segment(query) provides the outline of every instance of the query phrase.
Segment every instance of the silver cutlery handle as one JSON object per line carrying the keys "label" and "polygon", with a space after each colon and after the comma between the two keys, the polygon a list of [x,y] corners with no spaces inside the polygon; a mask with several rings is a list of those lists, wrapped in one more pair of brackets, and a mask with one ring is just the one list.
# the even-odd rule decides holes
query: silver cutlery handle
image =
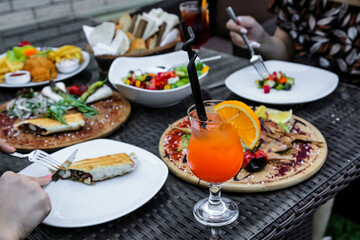
{"label": "silver cutlery handle", "polygon": [[27,154],[23,154],[16,152],[12,152],[14,153],[8,153],[8,155],[20,158],[24,158],[28,156]]}
{"label": "silver cutlery handle", "polygon": [[242,37],[250,52],[251,56],[254,56],[255,54],[255,53],[252,46],[249,41],[246,35],[247,34],[240,33],[240,34]]}
{"label": "silver cutlery handle", "polygon": [[[248,48],[250,52],[250,53],[252,57],[255,53],[252,46],[251,45],[246,35],[247,34],[241,33],[240,34]],[[226,10],[230,18],[237,24],[237,21],[236,16],[231,6],[230,6],[226,8]]]}
{"label": "silver cutlery handle", "polygon": [[206,63],[204,62],[208,62],[220,59],[223,57],[221,55],[217,55],[215,56],[214,56],[206,58],[200,59],[200,61]]}

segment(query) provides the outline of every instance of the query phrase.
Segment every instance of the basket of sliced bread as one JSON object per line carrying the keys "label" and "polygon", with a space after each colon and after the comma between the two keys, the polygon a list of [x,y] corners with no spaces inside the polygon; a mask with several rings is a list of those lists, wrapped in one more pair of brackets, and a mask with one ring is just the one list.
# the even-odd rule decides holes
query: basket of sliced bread
{"label": "basket of sliced bread", "polygon": [[99,66],[101,72],[107,74],[111,64],[116,57],[141,57],[170,52],[174,50],[176,46],[181,40],[178,27],[180,18],[176,15],[168,13],[160,8],[157,8],[150,11],[132,15],[124,13],[115,21],[104,22],[94,27],[84,25],[83,30],[88,41],[87,51],[94,56]]}

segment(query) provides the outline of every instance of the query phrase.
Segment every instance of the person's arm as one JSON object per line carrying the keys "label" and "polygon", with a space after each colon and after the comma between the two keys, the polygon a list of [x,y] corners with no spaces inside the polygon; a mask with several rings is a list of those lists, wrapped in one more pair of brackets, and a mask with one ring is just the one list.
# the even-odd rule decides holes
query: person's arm
{"label": "person's arm", "polygon": [[256,51],[263,56],[264,59],[270,59],[279,60],[290,61],[292,58],[294,53],[293,42],[289,34],[285,31],[278,27],[277,27],[275,32],[273,36],[269,36],[268,33],[266,37],[261,43],[261,47],[254,50]]}
{"label": "person's arm", "polygon": [[24,239],[32,232],[34,228],[44,220],[51,210],[51,203],[48,194],[40,187],[47,184],[51,181],[51,176],[41,177],[30,177],[23,175],[19,175],[13,172],[7,171],[0,178],[0,240],[7,239]]}
{"label": "person's arm", "polygon": [[285,31],[278,27],[277,28],[275,34],[271,36],[267,34],[263,27],[251,16],[237,16],[237,23],[231,20],[227,22],[226,26],[230,31],[230,36],[233,42],[237,45],[241,47],[245,48],[245,45],[240,33],[241,32],[247,35],[248,38],[253,45],[255,51],[262,55],[264,59],[286,60],[287,61],[292,59],[293,53],[293,43],[291,38],[289,34]]}

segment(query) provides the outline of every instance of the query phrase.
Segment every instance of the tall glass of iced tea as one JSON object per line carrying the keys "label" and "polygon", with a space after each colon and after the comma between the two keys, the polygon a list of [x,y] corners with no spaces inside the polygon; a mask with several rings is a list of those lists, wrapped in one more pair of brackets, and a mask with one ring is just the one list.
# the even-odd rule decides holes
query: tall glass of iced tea
{"label": "tall glass of iced tea", "polygon": [[221,187],[222,183],[234,177],[239,171],[242,165],[243,159],[243,148],[236,130],[230,122],[232,119],[237,117],[239,113],[235,112],[226,119],[221,118],[212,108],[223,101],[216,100],[206,100],[204,104],[208,120],[202,121],[198,119],[195,105],[191,106],[187,112],[191,125],[191,136],[188,149],[188,164],[193,173],[200,179],[209,183],[210,193],[209,197],[198,202],[193,209],[193,213],[196,219],[201,223],[210,226],[223,226],[232,222],[237,219],[239,211],[236,203],[228,198],[221,197]]}
{"label": "tall glass of iced tea", "polygon": [[198,49],[207,42],[210,37],[209,14],[208,5],[206,0],[202,0],[202,3],[200,7],[198,1],[190,1],[184,2],[180,4],[181,20],[185,22],[187,27],[191,26],[193,30],[195,36],[195,40],[191,45],[194,50]]}

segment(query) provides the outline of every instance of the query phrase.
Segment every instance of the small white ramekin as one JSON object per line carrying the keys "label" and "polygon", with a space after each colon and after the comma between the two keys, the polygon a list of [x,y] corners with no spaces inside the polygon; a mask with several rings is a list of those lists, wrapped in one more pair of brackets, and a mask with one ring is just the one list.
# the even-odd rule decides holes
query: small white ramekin
{"label": "small white ramekin", "polygon": [[[68,65],[61,65],[60,63],[56,63],[56,67],[59,72],[64,73],[69,73],[74,71],[80,67],[80,65],[78,59],[75,59],[75,58],[71,60],[69,59],[65,59],[63,60],[71,61],[72,63]],[[63,61],[62,59],[61,61]]]}
{"label": "small white ramekin", "polygon": [[17,85],[20,84],[24,84],[30,82],[31,78],[30,73],[29,71],[21,70],[20,71],[12,72],[10,72],[5,75],[6,83],[11,84]]}

